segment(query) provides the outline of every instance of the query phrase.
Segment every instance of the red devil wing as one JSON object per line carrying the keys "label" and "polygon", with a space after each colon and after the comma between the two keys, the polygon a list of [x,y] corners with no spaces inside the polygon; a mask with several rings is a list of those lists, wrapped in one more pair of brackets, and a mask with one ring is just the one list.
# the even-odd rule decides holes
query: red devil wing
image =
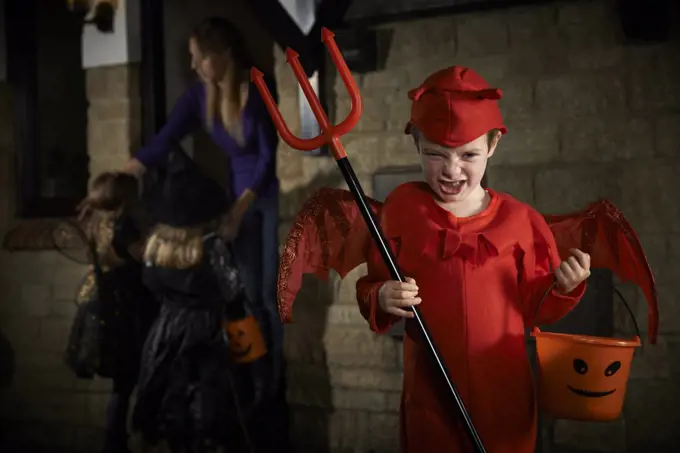
{"label": "red devil wing", "polygon": [[[366,254],[370,245],[371,236],[351,193],[341,189],[322,188],[307,201],[296,218],[287,238],[281,258],[278,281],[278,304],[281,317],[285,322],[291,322],[293,303],[302,283],[303,274],[313,274],[322,279],[327,279],[331,269],[337,272],[341,278],[366,260]],[[373,211],[376,215],[382,204],[374,199],[366,198]]]}
{"label": "red devil wing", "polygon": [[658,299],[654,278],[640,242],[633,228],[621,212],[608,200],[600,200],[590,205],[580,212],[564,215],[548,215],[544,216],[555,237],[561,258],[566,260],[571,254],[570,249],[577,248],[591,255],[591,268],[606,268],[612,271],[624,282],[631,281],[641,288],[648,302],[649,316],[648,338],[651,344],[656,343],[658,328]]}

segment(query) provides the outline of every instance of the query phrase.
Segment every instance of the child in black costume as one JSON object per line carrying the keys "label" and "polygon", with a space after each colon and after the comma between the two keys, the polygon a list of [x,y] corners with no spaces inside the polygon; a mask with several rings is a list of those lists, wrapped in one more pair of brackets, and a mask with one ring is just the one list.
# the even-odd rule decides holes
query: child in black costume
{"label": "child in black costume", "polygon": [[229,205],[224,189],[200,172],[195,163],[179,152],[165,170],[165,176],[151,191],[149,198],[152,217],[158,222],[148,239],[144,254],[145,264],[144,281],[161,302],[161,309],[144,346],[137,398],[133,419],[134,428],[142,434],[144,442],[153,445],[165,440],[173,453],[234,451],[230,448],[242,437],[243,414],[239,412],[238,398],[249,400],[252,396],[253,380],[243,367],[233,365],[222,326],[227,307],[236,305],[245,306],[247,302],[227,245],[212,232],[218,228],[220,216],[228,210]]}
{"label": "child in black costume", "polygon": [[107,420],[103,453],[122,453],[128,451],[127,419],[131,395],[137,382],[142,347],[149,329],[157,312],[157,305],[142,281],[141,253],[143,248],[143,236],[138,207],[138,183],[135,177],[124,173],[107,172],[100,175],[94,180],[86,202],[92,214],[88,222],[87,236],[94,244],[98,261],[104,273],[99,284],[105,286],[104,304],[108,304],[105,308],[110,315],[103,334],[102,357],[109,365],[98,370],[99,374],[113,379],[113,389],[107,409]]}

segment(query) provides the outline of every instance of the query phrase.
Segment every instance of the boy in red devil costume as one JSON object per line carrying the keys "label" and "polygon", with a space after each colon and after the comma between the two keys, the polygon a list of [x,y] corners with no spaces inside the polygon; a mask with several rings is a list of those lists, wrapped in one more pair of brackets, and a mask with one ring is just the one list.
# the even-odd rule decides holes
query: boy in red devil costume
{"label": "boy in red devil costume", "polygon": [[[455,66],[436,72],[408,94],[413,103],[406,133],[412,134],[421,157],[425,182],[405,183],[394,190],[383,204],[370,200],[400,267],[409,278],[405,283],[392,280],[347,191],[324,189],[311,198],[296,219],[282,256],[279,281],[279,300],[282,317],[290,321],[290,309],[305,272],[324,277],[333,268],[342,276],[362,262],[368,262],[368,274],[357,282],[357,301],[373,332],[385,333],[400,319],[414,316],[407,308],[417,304],[488,453],[533,453],[536,435],[536,408],[533,382],[525,347],[525,327],[556,322],[576,305],[585,291],[585,281],[590,274],[590,249],[600,245],[599,265],[621,271],[625,266],[616,260],[639,264],[644,258],[635,237],[619,227],[622,217],[609,203],[592,205],[586,211],[570,216],[554,217],[556,228],[552,232],[544,216],[509,195],[481,188],[481,179],[502,135],[506,133],[497,101],[502,95],[471,70]],[[437,452],[453,453],[470,451],[465,433],[429,356],[416,325],[407,322],[404,343],[404,379],[401,409],[401,444],[403,453]],[[609,236],[624,240],[611,246],[627,253],[605,254],[598,228],[605,224]],[[648,289],[653,286],[652,274],[618,272],[623,279],[639,276]],[[560,248],[556,243],[554,232],[559,232]],[[598,216],[605,221],[587,222]]]}
{"label": "boy in red devil costume", "polygon": [[[357,297],[362,313],[376,333],[386,332],[401,317],[413,317],[405,308],[420,304],[421,312],[489,453],[529,453],[534,451],[536,419],[532,375],[525,349],[525,327],[534,322],[540,324],[553,323],[570,311],[582,297],[590,267],[590,256],[574,248],[572,256],[562,263],[552,234],[540,213],[508,195],[481,188],[481,179],[502,135],[507,132],[496,101],[502,96],[469,68],[453,67],[432,74],[421,86],[410,92],[412,115],[405,132],[414,135],[426,181],[403,184],[390,194],[381,211],[381,223],[387,237],[398,245],[397,260],[404,274],[411,277],[406,284],[391,280],[376,248],[368,258],[368,274],[357,282]],[[407,452],[465,452],[465,437],[449,402],[445,400],[435,369],[428,364],[428,352],[415,325],[407,322],[404,346],[405,375],[402,402],[402,451]],[[537,314],[536,310],[545,292],[549,293]]]}

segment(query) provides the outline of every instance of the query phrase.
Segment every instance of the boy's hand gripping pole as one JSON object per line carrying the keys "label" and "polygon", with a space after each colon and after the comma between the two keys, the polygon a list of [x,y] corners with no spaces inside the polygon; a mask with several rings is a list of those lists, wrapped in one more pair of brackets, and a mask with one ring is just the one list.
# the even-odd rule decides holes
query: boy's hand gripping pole
{"label": "boy's hand gripping pole", "polygon": [[[263,73],[253,66],[251,73],[251,80],[257,87],[275,124],[282,139],[293,148],[303,151],[315,150],[325,144],[330,147],[342,174],[356,202],[393,280],[404,282],[405,278],[397,266],[393,255],[373,213],[365,199],[365,194],[348,159],[340,138],[351,130],[359,120],[362,112],[362,102],[358,89],[349,69],[334,39],[334,35],[330,30],[322,28],[322,39],[351,97],[352,105],[349,115],[339,125],[331,125],[298,59],[298,54],[290,48],[286,50],[287,60],[300,84],[305,96],[308,101],[322,132],[319,136],[311,139],[301,139],[293,135],[281,115],[263,79]],[[476,452],[485,453],[484,447],[461,397],[452,381],[417,307],[411,308],[431,356],[445,381],[454,400],[470,441]]]}

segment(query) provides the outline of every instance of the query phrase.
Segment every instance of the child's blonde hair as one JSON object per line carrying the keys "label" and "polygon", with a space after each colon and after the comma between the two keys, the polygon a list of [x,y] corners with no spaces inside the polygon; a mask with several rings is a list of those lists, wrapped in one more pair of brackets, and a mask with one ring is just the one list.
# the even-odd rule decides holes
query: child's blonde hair
{"label": "child's blonde hair", "polygon": [[150,265],[173,269],[187,269],[200,263],[203,258],[203,241],[205,233],[216,228],[216,221],[206,225],[187,227],[175,227],[164,224],[159,224],[154,227],[147,241],[144,253],[144,261]]}
{"label": "child's blonde hair", "polygon": [[111,172],[105,172],[96,177],[93,181],[88,196],[88,201],[93,211],[87,226],[87,234],[89,239],[94,241],[96,253],[101,266],[105,269],[115,267],[124,263],[123,259],[117,256],[112,246],[115,221],[132,205],[138,201],[138,180],[133,176],[125,173]]}

